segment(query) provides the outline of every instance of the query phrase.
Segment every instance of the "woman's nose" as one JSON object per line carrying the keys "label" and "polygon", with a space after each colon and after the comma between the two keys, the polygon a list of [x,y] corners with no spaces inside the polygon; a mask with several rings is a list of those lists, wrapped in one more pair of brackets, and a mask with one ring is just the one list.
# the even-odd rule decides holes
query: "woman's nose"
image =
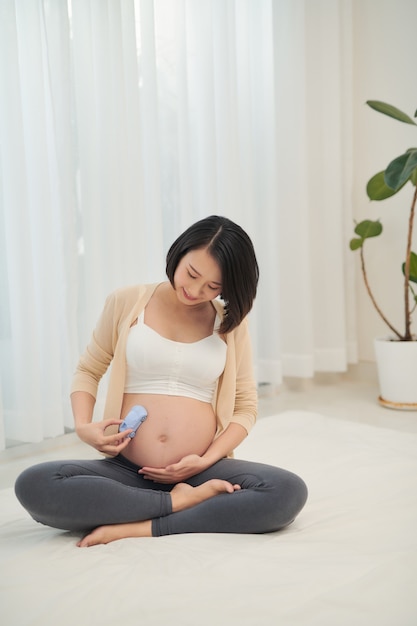
{"label": "woman's nose", "polygon": [[190,288],[190,295],[192,295],[192,297],[197,297],[201,295],[204,290],[204,286],[202,282],[198,281],[199,282],[194,281]]}

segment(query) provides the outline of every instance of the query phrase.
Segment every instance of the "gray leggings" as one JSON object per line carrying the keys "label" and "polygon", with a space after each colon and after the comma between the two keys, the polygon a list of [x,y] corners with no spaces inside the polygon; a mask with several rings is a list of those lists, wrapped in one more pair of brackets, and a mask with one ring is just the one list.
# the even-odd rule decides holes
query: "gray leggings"
{"label": "gray leggings", "polygon": [[18,500],[36,521],[49,526],[69,531],[87,531],[102,525],[152,520],[152,536],[188,533],[264,533],[278,530],[291,523],[303,507],[307,498],[306,484],[297,476],[291,472],[268,465],[233,459],[222,459],[206,470],[184,482],[196,486],[212,478],[220,478],[241,486],[241,490],[215,496],[189,509],[173,513],[170,492],[174,485],[158,484],[145,479],[138,473],[139,467],[120,455],[114,458],[80,461],[55,461],[38,464],[25,470],[16,480],[15,489]]}

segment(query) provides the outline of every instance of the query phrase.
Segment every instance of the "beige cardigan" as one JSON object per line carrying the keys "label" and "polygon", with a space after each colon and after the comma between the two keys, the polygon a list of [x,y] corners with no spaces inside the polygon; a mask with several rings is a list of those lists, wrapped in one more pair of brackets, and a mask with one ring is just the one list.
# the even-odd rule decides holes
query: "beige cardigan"
{"label": "beige cardigan", "polygon": [[[80,359],[73,378],[71,393],[78,391],[86,391],[96,398],[99,381],[112,363],[104,413],[104,419],[119,419],[123,400],[126,370],[126,361],[125,357],[127,337],[131,326],[146,305],[159,283],[147,285],[139,285],[120,289],[112,293],[107,299],[102,313],[89,344]],[[257,413],[257,393],[253,373],[251,345],[246,318],[239,326],[226,335],[227,351],[225,369],[219,379],[213,401],[213,406],[217,420],[217,437],[232,422],[240,424],[249,432],[255,422]],[[223,315],[223,305],[215,299],[213,303],[221,318]]]}

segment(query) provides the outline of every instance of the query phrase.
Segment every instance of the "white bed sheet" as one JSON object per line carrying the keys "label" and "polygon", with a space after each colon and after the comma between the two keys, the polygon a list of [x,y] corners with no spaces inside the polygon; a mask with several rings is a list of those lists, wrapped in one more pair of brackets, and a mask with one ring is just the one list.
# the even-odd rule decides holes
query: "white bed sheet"
{"label": "white bed sheet", "polygon": [[35,523],[17,502],[11,489],[0,491],[0,619],[3,626],[30,626],[161,625],[316,626],[416,626],[417,622],[417,492],[417,435],[349,422],[304,411],[288,411],[260,420],[249,437],[239,448],[236,456],[278,465],[299,473],[308,482],[309,501],[296,521],[286,530],[266,535],[189,535],[127,540],[87,549],[75,548],[76,535],[57,531]]}

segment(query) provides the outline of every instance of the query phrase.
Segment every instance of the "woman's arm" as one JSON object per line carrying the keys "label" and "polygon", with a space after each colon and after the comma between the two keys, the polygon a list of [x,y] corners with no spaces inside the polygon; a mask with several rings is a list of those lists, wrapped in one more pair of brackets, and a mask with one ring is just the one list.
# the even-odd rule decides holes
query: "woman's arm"
{"label": "woman's arm", "polygon": [[227,456],[246,438],[248,433],[244,427],[237,423],[232,422],[228,426],[212,443],[207,450],[201,457],[205,464],[204,469],[211,466],[219,460]]}
{"label": "woman's arm", "polygon": [[78,391],[71,394],[71,404],[76,432],[82,425],[88,424],[92,421],[94,408],[96,400],[94,396],[87,392],[82,391]]}
{"label": "woman's arm", "polygon": [[120,434],[106,435],[105,431],[108,426],[115,424],[119,425],[122,420],[104,420],[100,422],[93,422],[93,416],[98,386],[113,358],[115,344],[117,340],[117,334],[113,331],[116,325],[117,293],[113,292],[106,300],[104,307],[85,352],[81,356],[74,375],[71,388],[71,402],[76,432],[80,439],[100,452],[110,456],[115,456],[128,445],[130,439],[126,437],[127,430]]}

